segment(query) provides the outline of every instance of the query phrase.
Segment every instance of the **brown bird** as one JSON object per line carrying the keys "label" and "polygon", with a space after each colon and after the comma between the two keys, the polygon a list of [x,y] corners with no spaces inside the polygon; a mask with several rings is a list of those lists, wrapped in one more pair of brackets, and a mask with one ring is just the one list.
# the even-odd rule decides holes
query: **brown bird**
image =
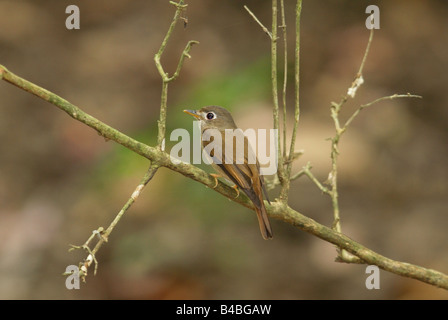
{"label": "brown bird", "polygon": [[[207,106],[197,110],[184,110],[184,112],[193,116],[200,121],[201,126],[202,146],[211,160],[212,165],[219,175],[212,175],[216,178],[221,176],[236,184],[234,186],[238,197],[239,193],[238,188],[242,190],[248,197],[254,205],[258,220],[261,233],[264,239],[271,239],[273,236],[263,199],[263,191],[269,203],[263,177],[260,173],[260,168],[258,160],[251,148],[247,138],[243,133],[236,125],[229,111],[224,108],[217,106]],[[213,140],[216,148],[207,148]],[[237,144],[242,142],[244,143],[242,148]],[[216,179],[215,188],[218,182]]]}

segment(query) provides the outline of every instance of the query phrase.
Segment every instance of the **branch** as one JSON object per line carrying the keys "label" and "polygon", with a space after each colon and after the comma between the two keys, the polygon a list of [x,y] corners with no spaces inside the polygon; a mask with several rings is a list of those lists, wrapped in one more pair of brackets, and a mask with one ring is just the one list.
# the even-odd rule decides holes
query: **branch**
{"label": "branch", "polygon": [[[110,234],[128,209],[129,209],[139,196],[147,184],[153,177],[159,168],[159,164],[153,162],[139,184],[134,191],[131,196],[106,231],[101,227],[94,231],[87,241],[81,246],[77,246],[71,245],[70,251],[77,249],[85,249],[89,254],[86,260],[80,264],[80,268],[79,275],[84,282],[88,274],[88,269],[94,261],[95,264],[94,275],[96,275],[98,264],[95,256],[98,251],[107,240]],[[169,2],[177,8],[172,22],[166,34],[159,50],[154,58],[156,66],[159,71],[162,78],[162,90],[160,108],[160,117],[158,121],[158,150],[164,151],[164,147],[166,127],[167,95],[168,84],[173,81],[178,77],[184,61],[185,57],[190,58],[189,52],[193,44],[199,43],[196,41],[189,41],[182,53],[175,73],[170,77],[165,73],[160,60],[177,22],[181,17],[182,12],[187,6],[183,4],[183,0],[179,0],[179,3]],[[96,234],[99,240],[92,251],[90,248],[91,242],[95,239]]]}
{"label": "branch", "polygon": [[[265,202],[268,215],[272,217],[283,221],[333,244],[357,256],[365,263],[377,266],[387,271],[406,277],[415,279],[448,290],[448,276],[438,271],[403,262],[396,261],[385,257],[369,249],[346,236],[311,219],[294,210],[284,203],[277,201],[270,204]],[[91,127],[104,137],[120,144],[132,151],[152,161],[153,165],[167,168],[205,185],[211,188],[215,185],[215,179],[202,170],[190,164],[185,163],[173,164],[170,159],[170,155],[158,149],[144,144],[118,131],[86,113],[76,106],[63,99],[55,94],[13,74],[0,64],[0,78],[51,103],[65,112],[75,119]],[[234,189],[219,180],[217,187],[212,189],[233,201],[253,210],[252,202],[242,192],[238,198],[234,199]]]}
{"label": "branch", "polygon": [[312,219],[303,216],[299,213],[283,203],[276,202],[267,207],[268,213],[273,217],[281,219],[289,223],[326,241],[341,247],[362,260],[362,262],[371,265],[375,265],[384,270],[402,276],[418,280],[448,290],[448,276],[438,271],[403,262],[390,259],[375,252],[358,243],[350,238],[344,235],[318,223]]}
{"label": "branch", "polygon": [[284,62],[283,69],[284,73],[283,82],[282,94],[283,124],[283,150],[282,154],[278,154],[286,161],[287,157],[286,148],[287,122],[286,123],[287,114],[286,92],[287,88],[288,69],[287,38],[287,31],[285,13],[284,0],[280,0],[281,8],[281,24],[280,28],[282,28],[283,49],[284,53],[283,62]]}
{"label": "branch", "polygon": [[259,20],[245,4],[244,6],[245,10],[248,12],[255,21],[256,22],[257,22],[264,32],[272,39],[273,37],[271,33]]}
{"label": "branch", "polygon": [[[364,55],[358,72],[355,79],[345,95],[339,103],[332,102],[330,109],[335,128],[335,135],[331,139],[331,170],[328,176],[327,183],[330,187],[328,188],[324,187],[312,174],[308,167],[304,167],[305,173],[316,185],[319,189],[330,196],[332,203],[334,220],[333,221],[332,227],[335,231],[340,233],[342,232],[339,205],[338,180],[338,167],[339,145],[340,139],[347,128],[360,112],[365,108],[384,100],[391,100],[397,98],[404,98],[408,97],[421,98],[420,96],[408,94],[404,95],[393,94],[395,95],[380,98],[366,104],[360,106],[349,118],[341,128],[339,116],[342,106],[347,102],[350,97],[353,98],[359,88],[364,82],[362,74],[363,70],[370,48],[373,38],[373,30],[372,28]],[[337,261],[353,263],[360,263],[359,258],[350,254],[346,251],[339,247]]]}
{"label": "branch", "polygon": [[[109,236],[114,229],[125,213],[132,205],[137,199],[146,185],[153,177],[157,171],[159,167],[156,165],[151,165],[141,182],[134,191],[131,196],[126,203],[119,212],[107,229],[105,230],[101,227],[93,231],[91,236],[88,239],[82,246],[78,246],[72,245],[69,251],[76,249],[82,249],[86,250],[89,254],[84,262],[80,263],[80,268],[79,275],[84,283],[88,273],[88,269],[94,261],[95,264],[94,273],[95,276],[97,271],[98,265],[95,255],[103,245],[105,243],[108,241]],[[90,247],[92,242],[97,236],[98,240],[95,246],[91,251]]]}
{"label": "branch", "polygon": [[[279,103],[277,73],[277,17],[278,15],[277,0],[272,0],[272,33],[269,33],[271,41],[271,76],[272,88],[273,106],[274,129],[278,129],[277,146],[278,164],[277,177],[270,183],[269,188],[273,188],[277,184],[281,184],[281,189],[279,199],[287,204],[291,178],[291,172],[293,161],[296,157],[295,144],[300,114],[299,96],[300,50],[300,21],[302,4],[302,0],[297,0],[296,11],[296,27],[295,56],[295,90],[296,94],[295,101],[294,124],[289,153],[287,156],[286,147],[286,119],[287,115],[286,110],[287,67],[287,38],[284,0],[280,0],[281,20],[281,25],[283,38],[284,62],[283,66],[284,72],[282,92],[283,128],[283,141],[281,138],[279,120]],[[244,6],[249,13],[262,28],[266,32],[266,28],[246,6]],[[299,176],[298,174],[295,179]]]}
{"label": "branch", "polygon": [[361,75],[363,71],[365,63],[366,63],[367,57],[370,50],[370,48],[373,38],[374,32],[374,28],[372,28],[370,32],[370,33],[366,49],[358,72],[358,75]]}
{"label": "branch", "polygon": [[341,134],[345,132],[347,128],[359,113],[364,109],[372,105],[385,100],[392,100],[398,98],[422,98],[422,96],[410,94],[411,93],[406,93],[408,94],[396,94],[389,96],[382,97],[368,103],[361,105],[350,117],[345,123],[343,127],[342,129],[341,127]]}
{"label": "branch", "polygon": [[362,74],[367,58],[373,38],[374,33],[374,29],[372,27],[369,37],[366,49],[359,69],[354,81],[353,81],[351,86],[348,90],[347,92],[347,96],[354,98],[356,94],[357,91],[364,82],[364,80]]}
{"label": "branch", "polygon": [[300,99],[299,101],[300,93],[300,29],[300,24],[302,4],[302,0],[297,0],[296,9],[296,27],[295,31],[296,35],[295,42],[295,101],[294,122],[293,133],[292,131],[291,141],[288,159],[286,159],[287,165],[285,174],[286,178],[285,182],[282,187],[280,198],[287,202],[288,197],[288,193],[290,188],[290,178],[293,162],[295,151],[295,144],[300,116]]}
{"label": "branch", "polygon": [[[169,2],[175,6],[176,6],[176,11],[172,21],[168,30],[157,53],[155,55],[154,59],[158,70],[164,82],[168,82],[171,81],[169,76],[164,70],[163,66],[160,62],[161,57],[163,54],[167,45],[169,39],[178,21],[181,16],[183,10],[188,6],[184,4],[184,0],[179,0],[179,3],[171,1]],[[181,59],[183,62],[183,54]],[[184,51],[185,52],[186,48]]]}
{"label": "branch", "polygon": [[178,77],[186,57],[190,58],[189,52],[194,44],[198,44],[200,42],[192,40],[188,42],[182,53],[175,72],[171,78],[168,73],[164,69],[160,61],[169,40],[176,25],[187,5],[184,4],[184,0],[179,0],[178,3],[171,1],[169,2],[177,7],[172,21],[167,32],[157,53],[155,54],[154,59],[156,66],[162,78],[162,90],[161,97],[160,116],[158,122],[158,146],[162,151],[164,147],[166,128],[167,101],[168,85],[172,80],[173,82]]}
{"label": "branch", "polygon": [[[277,32],[278,27],[277,24],[278,13],[277,4],[278,0],[272,0],[272,29],[270,33],[267,29],[251,11],[245,5],[244,7],[252,17],[270,37],[271,49],[271,81],[273,105],[273,127],[278,133],[276,141],[277,156],[278,160],[277,173],[278,181],[282,186],[282,190],[279,198],[286,203],[287,201],[287,192],[284,192],[286,183],[289,187],[289,182],[285,174],[284,161],[287,159],[282,156],[282,153],[279,120],[279,106],[277,64],[278,59],[277,56],[277,39],[278,41]],[[282,24],[284,38],[285,58],[287,57],[286,53],[287,51],[285,34],[286,36],[286,25],[284,21],[284,8],[282,2],[282,15],[283,19]],[[286,94],[286,80],[284,80],[283,91],[284,115],[286,110],[285,100]],[[287,59],[285,61],[285,66],[287,66]],[[285,116],[284,118],[284,124],[286,123]],[[284,126],[283,130],[286,130],[286,126]],[[285,75],[286,73],[286,67],[285,69]]]}
{"label": "branch", "polygon": [[322,184],[320,182],[314,175],[311,171],[311,165],[309,161],[306,166],[304,166],[300,172],[298,174],[302,175],[305,174],[312,182],[316,184],[316,185],[321,191],[323,193],[330,195],[331,193],[331,191],[326,187]]}
{"label": "branch", "polygon": [[[343,127],[340,126],[339,113],[341,107],[363,82],[362,71],[373,35],[373,30],[357,77],[346,95],[339,104],[333,103],[331,110],[337,133],[332,140],[332,172],[330,172],[330,188],[325,187],[312,175],[310,163],[294,175],[290,176],[292,162],[298,153],[294,152],[294,144],[300,112],[299,107],[299,57],[301,0],[298,0],[296,10],[296,48],[295,57],[296,69],[295,73],[296,93],[295,122],[288,160],[281,155],[278,159],[288,166],[286,180],[283,174],[278,175],[279,181],[274,180],[271,184],[282,183],[282,193],[287,196],[266,206],[268,215],[286,222],[335,245],[340,248],[342,255],[338,256],[337,261],[365,263],[378,266],[386,271],[425,282],[448,290],[448,276],[438,271],[387,258],[365,247],[341,233],[340,229],[337,200],[337,167],[338,143],[342,134],[361,110],[383,100],[404,97],[419,97],[411,95],[395,95],[381,98],[361,106],[355,112],[346,122]],[[91,127],[108,140],[112,140],[151,161],[150,168],[129,199],[106,230],[101,227],[94,231],[84,245],[72,247],[84,249],[90,254],[81,266],[81,276],[85,279],[88,267],[95,262],[95,273],[98,264],[94,255],[108,239],[110,234],[124,214],[135,201],[160,167],[165,167],[203,184],[231,200],[253,210],[253,203],[243,194],[234,199],[234,189],[219,181],[216,187],[214,178],[200,169],[187,163],[174,164],[164,149],[168,83],[177,78],[185,58],[189,56],[190,47],[197,41],[190,41],[183,51],[174,75],[170,77],[164,70],[160,60],[172,32],[185,7],[182,0],[177,3],[169,1],[176,6],[175,16],[158,52],[154,57],[157,68],[162,78],[162,94],[157,147],[152,147],[133,139],[86,113],[76,106],[53,93],[9,72],[6,68],[0,65],[0,78],[53,104],[77,120]],[[326,227],[290,208],[286,202],[290,181],[306,174],[322,191],[332,197],[335,214],[335,222],[333,228]],[[277,56],[277,0],[272,0],[273,13],[272,34],[267,32],[271,39],[271,56],[272,68],[271,73],[273,88],[274,110],[274,124],[278,129]],[[286,31],[285,27],[283,0],[281,0],[282,24],[285,39]],[[91,251],[90,244],[97,237],[98,241]],[[263,28],[267,30],[250,11],[245,7],[251,15]],[[284,142],[283,156],[286,155]],[[285,169],[281,163],[281,173]],[[278,146],[280,151],[280,139],[278,139]],[[286,58],[286,42],[285,44],[285,60]],[[350,253],[349,257],[343,253]],[[283,105],[285,113],[285,100]]]}
{"label": "branch", "polygon": [[[341,128],[340,123],[339,114],[342,107],[347,101],[349,97],[354,98],[357,91],[364,82],[362,73],[370,48],[373,38],[374,31],[372,27],[370,34],[364,55],[358,72],[351,86],[348,90],[346,95],[342,98],[339,104],[332,102],[331,105],[331,114],[335,127],[336,134],[331,140],[331,159],[332,167],[327,180],[330,187],[328,194],[331,198],[332,202],[334,219],[332,228],[338,232],[341,232],[341,227],[339,209],[338,179],[337,181],[338,173],[338,165],[337,163],[339,152],[338,146],[341,136],[347,127]],[[343,250],[339,252],[338,257],[342,260],[349,261],[353,260],[353,257],[349,255]],[[350,123],[360,111],[359,108],[351,118]]]}
{"label": "branch", "polygon": [[194,44],[199,44],[199,42],[194,40],[192,40],[187,43],[187,44],[181,55],[177,68],[173,76],[168,79],[168,82],[170,82],[174,80],[179,76],[181,68],[182,68],[185,58],[191,58],[191,55],[190,57],[189,52]]}
{"label": "branch", "polygon": [[[279,106],[277,65],[277,39],[278,41],[277,32],[277,20],[278,16],[277,5],[277,0],[272,0],[272,9],[271,50],[271,85],[272,89],[273,109],[273,128],[278,132],[276,144],[278,160],[278,164],[277,173],[279,180],[283,187],[287,181],[286,176],[285,178],[284,161],[281,151],[281,143],[279,127]],[[282,198],[283,192],[280,196],[280,199],[284,199],[285,203],[287,199]]]}

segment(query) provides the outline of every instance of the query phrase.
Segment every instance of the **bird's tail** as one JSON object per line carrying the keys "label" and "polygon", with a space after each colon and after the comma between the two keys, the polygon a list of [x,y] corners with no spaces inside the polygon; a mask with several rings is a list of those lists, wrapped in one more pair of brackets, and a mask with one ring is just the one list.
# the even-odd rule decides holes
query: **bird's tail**
{"label": "bird's tail", "polygon": [[260,229],[262,236],[265,240],[272,239],[273,235],[269,220],[267,215],[265,206],[264,205],[263,200],[261,200],[261,205],[260,207],[256,206],[256,211]]}

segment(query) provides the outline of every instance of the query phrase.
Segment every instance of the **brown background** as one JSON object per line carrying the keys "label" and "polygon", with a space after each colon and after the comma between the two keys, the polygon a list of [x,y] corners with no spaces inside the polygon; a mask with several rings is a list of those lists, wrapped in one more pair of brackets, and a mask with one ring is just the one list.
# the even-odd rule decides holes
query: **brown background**
{"label": "brown background", "polygon": [[[335,247],[279,221],[273,221],[274,241],[262,241],[254,213],[225,199],[201,185],[167,170],[160,170],[134,206],[128,212],[97,257],[100,262],[97,277],[90,276],[80,290],[66,290],[63,274],[67,265],[76,264],[85,256],[83,252],[67,253],[69,243],[80,244],[99,226],[106,227],[133,191],[148,166],[144,159],[102,138],[51,105],[2,81],[0,85],[0,299],[133,299],[367,299],[448,298],[446,291],[381,271],[381,290],[365,289],[365,266],[334,263]],[[365,82],[355,98],[343,108],[343,120],[361,104],[386,95],[411,92],[425,98],[387,101],[362,112],[340,144],[340,201],[343,231],[352,238],[389,257],[448,272],[448,220],[447,119],[448,4],[444,1],[394,1],[381,2],[381,29],[376,33],[364,72]],[[175,13],[173,7],[163,0],[27,1],[1,0],[0,5],[0,63],[21,76],[55,92],[106,123],[139,140],[154,144],[162,83],[152,60]],[[269,40],[241,6],[246,3],[265,24],[270,26],[270,1],[222,1],[190,0],[187,13],[189,24],[177,27],[161,62],[171,73],[187,40],[198,40],[177,81],[169,87],[168,132],[177,127],[191,129],[192,120],[180,111],[214,103],[228,107],[241,127],[271,127]],[[351,83],[359,67],[369,34],[365,27],[365,7],[373,2],[359,1],[303,1],[301,52],[301,120],[296,147],[306,152],[296,163],[297,171],[310,160],[319,179],[325,180],[330,167],[328,138],[335,132],[329,112],[330,102],[339,100]],[[304,177],[292,184],[290,206],[323,224],[331,225],[332,213],[329,199]],[[65,29],[65,7],[76,3],[81,11],[81,30]],[[294,2],[287,0],[289,55],[293,59]],[[288,91],[288,104],[292,115],[293,91]]]}

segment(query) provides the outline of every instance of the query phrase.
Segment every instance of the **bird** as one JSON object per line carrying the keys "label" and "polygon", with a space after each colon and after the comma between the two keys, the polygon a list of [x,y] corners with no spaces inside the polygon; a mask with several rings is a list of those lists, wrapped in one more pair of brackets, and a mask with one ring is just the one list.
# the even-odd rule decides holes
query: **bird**
{"label": "bird", "polygon": [[[217,177],[223,177],[233,183],[238,198],[240,189],[244,192],[254,205],[257,216],[261,234],[264,240],[272,239],[273,235],[266,209],[264,202],[263,191],[269,204],[270,203],[267,194],[263,177],[260,173],[260,165],[248,141],[242,130],[238,128],[232,116],[228,110],[219,106],[205,106],[198,110],[184,110],[184,112],[196,118],[196,120],[200,121],[202,146],[211,161],[211,165],[219,174],[212,174],[216,181],[215,188],[218,183]],[[208,153],[207,147],[214,140],[219,147],[212,148]],[[237,139],[244,142],[244,148],[238,147]],[[231,131],[233,134],[226,134]]]}

